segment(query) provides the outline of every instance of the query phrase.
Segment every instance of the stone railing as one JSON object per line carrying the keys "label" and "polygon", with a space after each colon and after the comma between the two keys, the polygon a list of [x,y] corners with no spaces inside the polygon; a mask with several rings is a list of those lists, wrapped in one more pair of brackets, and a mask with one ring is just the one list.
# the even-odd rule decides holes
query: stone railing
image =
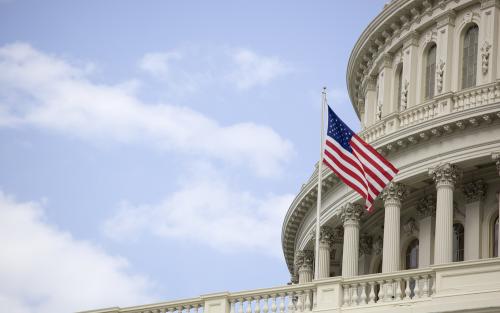
{"label": "stone railing", "polygon": [[404,312],[418,312],[422,313],[463,311],[476,312],[483,308],[488,308],[492,312],[500,312],[500,258],[461,262],[432,266],[428,268],[380,274],[374,274],[351,277],[333,277],[314,281],[310,283],[290,285],[280,287],[232,293],[226,292],[201,296],[197,298],[124,308],[118,307],[89,311],[85,313],[257,313],[297,313],[326,312],[358,312],[362,313],[389,312],[399,313],[405,307]]}
{"label": "stone railing", "polygon": [[385,121],[381,121],[374,125],[365,129],[362,133],[360,133],[361,138],[367,142],[371,142],[379,138],[383,137],[386,133],[386,128]]}
{"label": "stone railing", "polygon": [[388,274],[367,275],[346,279],[342,282],[343,295],[342,302],[342,306],[359,306],[384,302],[392,302],[394,301],[407,302],[429,297],[435,293],[435,272],[427,268],[427,270],[412,270]]}
{"label": "stone railing", "polygon": [[[426,122],[445,115],[463,111],[490,104],[496,103],[500,101],[500,82],[493,82],[495,83],[486,84],[472,88],[436,97],[433,99],[407,109],[403,111],[386,116],[380,121],[362,130],[359,135],[362,139],[369,143],[404,128]],[[388,127],[393,124],[396,127]]]}
{"label": "stone railing", "polygon": [[405,127],[426,121],[434,118],[439,114],[437,101],[433,100],[422,103],[417,106],[409,108],[399,113],[399,128]]}
{"label": "stone railing", "polygon": [[268,313],[301,312],[310,312],[313,308],[316,290],[314,284],[302,284],[300,285],[292,285],[278,288],[259,290],[247,292],[232,293],[228,298],[230,305],[230,313]]}
{"label": "stone railing", "polygon": [[500,83],[494,83],[480,86],[455,93],[453,97],[453,101],[452,112],[456,112],[466,110],[472,108],[497,102],[500,98]]}

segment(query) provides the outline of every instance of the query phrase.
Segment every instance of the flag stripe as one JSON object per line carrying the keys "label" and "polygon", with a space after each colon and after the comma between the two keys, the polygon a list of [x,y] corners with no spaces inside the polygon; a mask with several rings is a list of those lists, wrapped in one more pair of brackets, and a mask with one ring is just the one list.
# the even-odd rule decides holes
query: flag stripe
{"label": "flag stripe", "polygon": [[324,159],[323,161],[339,178],[346,184],[353,189],[364,198],[368,198],[367,197],[363,190],[358,187],[358,186],[347,179],[348,176],[346,176],[334,166],[333,165],[329,163],[327,159]]}
{"label": "flag stripe", "polygon": [[375,149],[365,142],[359,137],[328,107],[328,129],[323,154],[324,158],[323,161],[343,182],[362,196],[365,200],[366,209],[371,210],[375,199],[383,189],[394,177],[398,173],[398,169],[394,167],[391,163],[381,156]]}

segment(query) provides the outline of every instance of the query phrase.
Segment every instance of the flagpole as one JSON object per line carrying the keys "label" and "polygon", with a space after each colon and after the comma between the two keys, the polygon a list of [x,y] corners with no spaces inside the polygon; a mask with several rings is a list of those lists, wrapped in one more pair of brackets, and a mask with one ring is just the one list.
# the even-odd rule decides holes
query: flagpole
{"label": "flagpole", "polygon": [[317,197],[316,220],[316,225],[315,248],[315,279],[319,279],[319,253],[320,231],[320,218],[321,202],[322,170],[323,159],[324,141],[324,115],[326,100],[326,87],[323,87],[322,95],[321,108],[321,115],[320,146],[320,158],[318,166],[318,188]]}

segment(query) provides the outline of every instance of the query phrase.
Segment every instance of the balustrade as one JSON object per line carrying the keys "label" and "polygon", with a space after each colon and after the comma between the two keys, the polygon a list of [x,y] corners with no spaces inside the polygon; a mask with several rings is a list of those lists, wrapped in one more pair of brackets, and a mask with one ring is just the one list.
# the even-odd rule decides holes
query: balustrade
{"label": "balustrade", "polygon": [[342,307],[359,306],[384,302],[401,301],[411,301],[423,298],[428,298],[435,293],[434,284],[435,286],[435,274],[431,271],[414,270],[406,271],[388,275],[373,275],[361,276],[350,279],[345,279],[342,285],[343,294],[342,303]]}
{"label": "balustrade", "polygon": [[456,112],[478,107],[478,106],[490,104],[498,101],[500,97],[500,84],[494,83],[480,86],[455,93],[453,97],[453,103],[452,112]]}
{"label": "balustrade", "polygon": [[233,294],[229,297],[230,307],[230,313],[274,313],[311,312],[313,307],[313,300],[314,290],[312,285],[307,285],[303,286],[297,285],[296,285],[285,288],[281,288],[266,292],[254,292],[238,294]]}

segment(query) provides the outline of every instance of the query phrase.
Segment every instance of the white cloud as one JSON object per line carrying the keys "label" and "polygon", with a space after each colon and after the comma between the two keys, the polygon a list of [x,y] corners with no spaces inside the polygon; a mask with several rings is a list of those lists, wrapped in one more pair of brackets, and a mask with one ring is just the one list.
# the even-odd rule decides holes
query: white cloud
{"label": "white cloud", "polygon": [[145,277],[129,274],[129,265],[125,259],[107,254],[105,251],[89,242],[75,239],[72,235],[48,224],[45,219],[43,209],[39,203],[31,202],[20,203],[0,192],[0,245],[1,249],[0,266],[0,311],[12,313],[64,313],[94,308],[144,303],[152,300],[150,293],[152,285]]}
{"label": "white cloud", "polygon": [[147,233],[164,238],[188,240],[202,244],[224,252],[246,251],[250,250],[273,256],[282,257],[280,241],[281,225],[285,213],[294,198],[293,194],[257,196],[249,192],[238,190],[212,169],[205,166],[196,166],[192,174],[187,176],[196,178],[182,183],[179,189],[168,196],[161,203],[152,205],[136,205],[124,203],[116,214],[104,224],[103,229],[106,234],[115,240],[137,240],[142,235]]}
{"label": "white cloud", "polygon": [[232,54],[233,61],[236,65],[236,69],[229,75],[229,79],[235,82],[236,86],[241,89],[247,89],[259,85],[263,85],[280,76],[290,72],[291,68],[285,64],[278,58],[261,56],[250,50],[246,49],[239,49]]}
{"label": "white cloud", "polygon": [[199,91],[203,88],[208,88],[215,85],[224,86],[233,86],[239,89],[248,89],[260,86],[265,86],[279,77],[292,72],[292,68],[277,57],[261,55],[249,49],[237,49],[225,47],[202,47],[191,45],[182,47],[178,49],[165,52],[146,53],[139,62],[139,68],[158,78],[163,79],[169,89],[180,89],[191,93]]}
{"label": "white cloud", "polygon": [[135,81],[129,84],[113,85],[93,83],[88,76],[88,66],[78,67],[64,60],[38,51],[26,44],[17,43],[0,47],[0,126],[20,127],[25,125],[33,126],[87,139],[92,142],[106,140],[110,140],[122,143],[145,142],[157,147],[187,154],[226,161],[234,165],[248,166],[260,176],[272,176],[278,174],[293,154],[292,144],[268,127],[249,122],[224,126],[198,112],[186,107],[164,104],[146,104],[133,94],[133,89],[139,84]]}
{"label": "white cloud", "polygon": [[170,62],[172,61],[181,59],[182,55],[178,52],[166,52],[164,53],[148,53],[143,56],[139,62],[139,67],[143,70],[157,76],[164,75],[169,75],[169,70]]}

